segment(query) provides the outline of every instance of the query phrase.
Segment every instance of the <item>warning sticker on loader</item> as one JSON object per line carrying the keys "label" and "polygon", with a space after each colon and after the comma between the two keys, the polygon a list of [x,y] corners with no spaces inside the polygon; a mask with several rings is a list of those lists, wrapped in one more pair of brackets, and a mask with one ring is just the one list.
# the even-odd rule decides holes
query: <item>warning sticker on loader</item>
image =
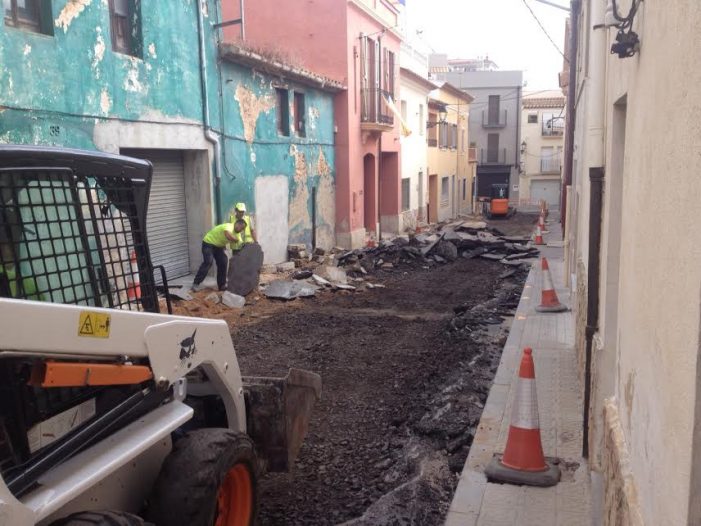
{"label": "warning sticker on loader", "polygon": [[109,314],[88,311],[84,311],[80,313],[78,329],[78,336],[100,338],[109,338],[110,331],[111,317]]}

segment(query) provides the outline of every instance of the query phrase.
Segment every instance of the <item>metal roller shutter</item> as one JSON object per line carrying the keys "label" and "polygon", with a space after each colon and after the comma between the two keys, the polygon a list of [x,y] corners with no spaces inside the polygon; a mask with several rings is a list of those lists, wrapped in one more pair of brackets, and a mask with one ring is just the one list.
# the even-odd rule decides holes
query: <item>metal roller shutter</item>
{"label": "metal roller shutter", "polygon": [[530,184],[530,196],[532,203],[542,199],[546,201],[550,209],[559,209],[560,199],[560,180],[532,180]]}
{"label": "metal roller shutter", "polygon": [[[186,206],[184,165],[182,151],[142,150],[129,150],[122,153],[151,161],[153,165],[153,176],[147,216],[147,232],[151,257],[154,266],[164,265],[168,280],[190,274],[190,270]],[[157,281],[161,280],[156,272]]]}

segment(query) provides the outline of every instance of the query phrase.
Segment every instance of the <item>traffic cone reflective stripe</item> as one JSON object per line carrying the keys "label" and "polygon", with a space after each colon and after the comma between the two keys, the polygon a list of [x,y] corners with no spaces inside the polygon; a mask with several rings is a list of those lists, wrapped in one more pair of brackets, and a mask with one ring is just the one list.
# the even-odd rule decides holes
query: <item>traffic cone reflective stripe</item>
{"label": "traffic cone reflective stripe", "polygon": [[542,449],[537,402],[535,371],[531,349],[526,347],[522,358],[509,431],[506,448],[502,460],[502,464],[513,469],[529,471],[542,471],[547,469]]}
{"label": "traffic cone reflective stripe", "polygon": [[550,486],[559,482],[560,472],[558,467],[547,463],[542,448],[538,413],[535,372],[531,348],[525,348],[522,357],[513,405],[512,414],[505,450],[501,459],[495,457],[484,472],[490,480],[540,486]]}
{"label": "traffic cone reflective stripe", "polygon": [[544,220],[544,213],[541,213],[539,217],[538,224],[538,226],[541,230],[541,232],[548,232]]}
{"label": "traffic cone reflective stripe", "polygon": [[539,225],[536,230],[535,241],[535,245],[545,245],[542,235],[542,231]]}
{"label": "traffic cone reflective stripe", "polygon": [[567,307],[561,304],[554,288],[554,287],[547,259],[544,256],[541,260],[542,276],[541,304],[535,308],[540,312],[559,312],[566,311]]}
{"label": "traffic cone reflective stripe", "polygon": [[137,300],[141,299],[140,279],[139,276],[138,267],[135,250],[132,250],[130,254],[130,275],[126,277],[127,289],[127,296],[129,300]]}

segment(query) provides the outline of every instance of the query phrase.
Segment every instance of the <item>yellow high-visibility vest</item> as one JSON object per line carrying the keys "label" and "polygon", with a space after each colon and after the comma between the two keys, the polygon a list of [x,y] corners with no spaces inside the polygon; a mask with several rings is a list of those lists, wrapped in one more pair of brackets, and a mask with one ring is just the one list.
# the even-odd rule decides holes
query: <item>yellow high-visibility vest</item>
{"label": "yellow high-visibility vest", "polygon": [[[242,244],[253,243],[254,241],[252,234],[251,223],[251,219],[250,215],[246,214],[241,219],[246,222],[246,228],[240,233],[243,235],[243,239]],[[236,223],[237,219],[235,212],[230,216],[231,223]]]}

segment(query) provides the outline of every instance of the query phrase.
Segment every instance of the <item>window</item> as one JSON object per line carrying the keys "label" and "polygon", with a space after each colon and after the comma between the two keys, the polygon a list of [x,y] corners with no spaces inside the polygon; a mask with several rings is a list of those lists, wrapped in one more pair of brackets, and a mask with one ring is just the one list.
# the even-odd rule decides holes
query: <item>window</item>
{"label": "window", "polygon": [[456,124],[452,124],[451,126],[450,124],[450,148],[456,151],[457,147],[457,139],[458,131],[457,126]]}
{"label": "window", "polygon": [[114,51],[125,54],[135,56],[141,56],[141,39],[140,2],[137,0],[109,0],[112,46]]}
{"label": "window", "polygon": [[428,121],[427,125],[428,131],[428,147],[434,147],[438,146],[438,122],[437,114],[429,112],[428,117]]}
{"label": "window", "polygon": [[551,113],[543,113],[542,118],[542,136],[564,136],[565,119],[559,115]]}
{"label": "window", "polygon": [[424,135],[424,108],[423,104],[419,104],[419,133],[420,135]]}
{"label": "window", "polygon": [[541,173],[559,173],[560,169],[559,155],[557,155],[555,149],[551,146],[541,147]]}
{"label": "window", "polygon": [[487,140],[488,138],[487,157],[487,162],[492,162],[494,163],[499,162],[499,134],[488,134]]}
{"label": "window", "polygon": [[441,205],[446,206],[449,201],[449,177],[443,177],[441,180]]}
{"label": "window", "polygon": [[490,95],[488,99],[488,125],[499,125],[500,101],[500,95]]}
{"label": "window", "polygon": [[401,103],[401,116],[405,123],[406,121],[407,123],[407,102],[406,100],[402,100]]}
{"label": "window", "polygon": [[411,178],[402,178],[402,211],[408,211],[410,208],[410,198]]}
{"label": "window", "polygon": [[439,124],[439,147],[442,148],[446,148],[446,149],[450,147],[450,132],[449,123],[445,122]]}
{"label": "window", "polygon": [[3,0],[6,25],[30,31],[53,35],[53,31],[51,11],[51,4],[46,0]]}
{"label": "window", "polygon": [[529,124],[538,123],[538,114],[536,113],[532,113],[528,115],[528,119],[527,121]]}
{"label": "window", "polygon": [[395,60],[394,53],[385,48],[384,50],[383,77],[383,90],[394,99],[395,89],[395,78],[394,73],[395,67]]}
{"label": "window", "polygon": [[277,108],[276,107],[277,119],[277,129],[279,134],[285,136],[289,136],[290,132],[289,123],[289,93],[287,89],[281,88],[276,88]]}
{"label": "window", "polygon": [[305,99],[303,93],[294,92],[294,116],[295,130],[298,136],[302,137],[306,137],[305,124]]}
{"label": "window", "polygon": [[463,179],[462,183],[462,199],[463,201],[466,200],[466,179]]}
{"label": "window", "polygon": [[462,130],[461,139],[461,148],[462,152],[465,152],[466,142],[466,130]]}

